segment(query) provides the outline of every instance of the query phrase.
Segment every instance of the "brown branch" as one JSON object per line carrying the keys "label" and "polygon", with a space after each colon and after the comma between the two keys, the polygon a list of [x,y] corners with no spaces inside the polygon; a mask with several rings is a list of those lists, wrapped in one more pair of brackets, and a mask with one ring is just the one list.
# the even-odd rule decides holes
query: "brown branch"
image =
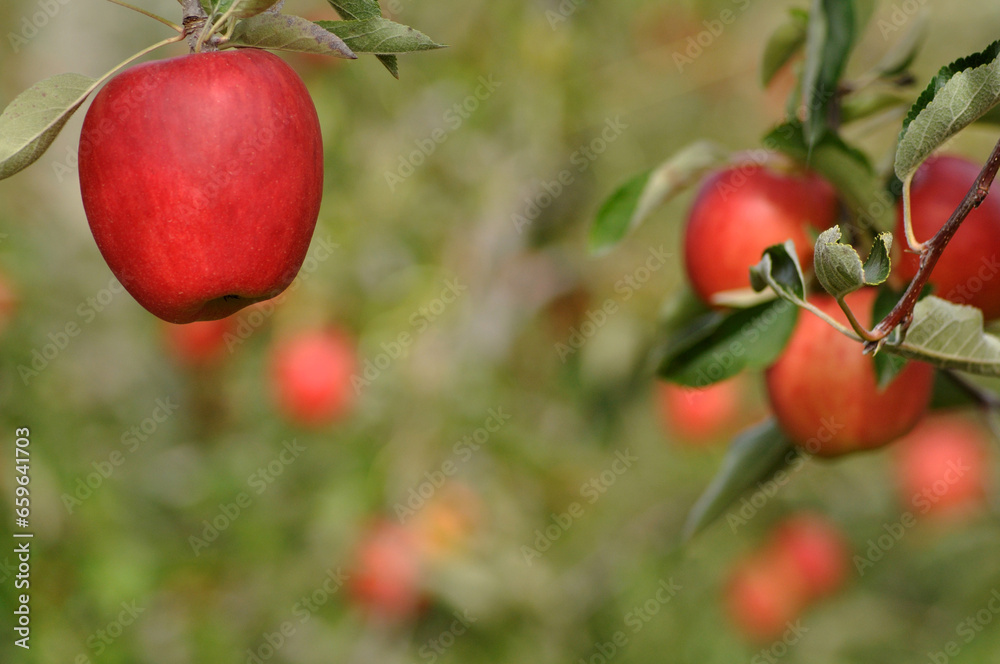
{"label": "brown branch", "polygon": [[941,229],[925,244],[920,256],[919,269],[902,297],[893,309],[871,332],[874,340],[865,345],[874,345],[887,336],[901,323],[908,325],[912,318],[914,307],[920,294],[927,283],[934,267],[946,246],[971,211],[980,205],[987,195],[1000,167],[1000,141],[998,141],[984,167],[961,203]]}

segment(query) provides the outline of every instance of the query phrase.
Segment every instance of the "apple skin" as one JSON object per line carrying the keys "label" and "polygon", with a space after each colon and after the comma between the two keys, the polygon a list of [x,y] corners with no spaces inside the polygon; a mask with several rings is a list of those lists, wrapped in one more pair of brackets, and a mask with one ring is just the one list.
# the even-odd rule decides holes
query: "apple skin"
{"label": "apple skin", "polygon": [[908,508],[914,508],[918,513],[945,517],[962,516],[984,506],[988,484],[990,444],[988,434],[972,422],[960,418],[936,416],[925,421],[895,446],[895,468],[901,501]]}
{"label": "apple skin", "polygon": [[[912,360],[884,391],[879,392],[871,357],[862,354],[862,344],[843,335],[813,313],[803,311],[791,338],[783,353],[765,373],[769,402],[780,425],[792,442],[813,454],[830,457],[856,451],[880,447],[909,432],[918,422],[926,410],[932,392],[934,371],[933,366]],[[877,293],[874,289],[866,288],[846,296],[846,302],[862,325],[870,326],[872,307]],[[810,296],[810,302],[846,326],[846,317],[834,299],[827,295]]]}
{"label": "apple skin", "polygon": [[179,323],[223,318],[246,306],[276,296],[292,282],[304,260],[318,216],[323,186],[323,153],[318,116],[308,92],[298,75],[279,58],[262,50],[246,49],[188,55],[137,65],[114,77],[96,96],[84,119],[79,154],[80,184],[85,212],[100,252],[119,281],[144,308],[168,322]]}
{"label": "apple skin", "polygon": [[356,353],[352,339],[344,332],[337,330],[306,330],[279,342],[271,351],[270,364],[274,399],[279,410],[289,420],[303,427],[319,427],[341,418],[350,411],[355,401],[355,394],[351,379],[357,368]]}
{"label": "apple skin", "polygon": [[741,387],[738,379],[731,379],[700,388],[689,388],[665,382],[658,383],[656,390],[657,411],[665,431],[680,442],[696,447],[704,446],[718,440],[733,429],[741,413],[742,399]]}
{"label": "apple skin", "polygon": [[837,526],[824,517],[808,512],[802,512],[786,518],[773,530],[771,547],[775,556],[793,573],[801,578],[808,600],[812,601],[828,596],[842,587],[847,577],[850,554],[850,550],[846,539]]}
{"label": "apple skin", "polygon": [[759,262],[764,249],[790,239],[794,241],[798,258],[805,270],[812,264],[813,242],[806,230],[809,225],[825,230],[836,223],[836,197],[832,187],[816,175],[781,174],[754,163],[715,172],[703,182],[688,215],[684,237],[684,257],[688,279],[697,295],[706,303],[712,304],[712,297],[719,292],[750,287],[749,268]]}
{"label": "apple skin", "polygon": [[413,619],[424,605],[424,596],[421,586],[423,563],[417,534],[407,527],[385,520],[380,520],[369,527],[363,535],[354,553],[354,562],[349,576],[348,589],[354,605],[369,616],[388,622],[400,622]]}
{"label": "apple skin", "polygon": [[[974,208],[952,238],[933,269],[929,283],[935,286],[934,294],[950,301],[980,307],[987,321],[1000,317],[1000,196],[991,192],[978,208]],[[945,223],[972,186],[979,174],[982,166],[960,157],[945,155],[928,158],[920,167],[911,182],[911,219],[916,240],[922,243],[930,240]],[[897,213],[896,240],[899,247],[895,269],[896,277],[908,283],[915,275],[919,266],[919,256],[911,251],[905,236],[901,201]]]}

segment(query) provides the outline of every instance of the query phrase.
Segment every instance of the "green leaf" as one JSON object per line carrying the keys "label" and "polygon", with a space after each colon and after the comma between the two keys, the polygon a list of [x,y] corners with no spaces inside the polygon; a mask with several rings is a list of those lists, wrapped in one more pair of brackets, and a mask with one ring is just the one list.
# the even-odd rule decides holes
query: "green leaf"
{"label": "green leaf", "polygon": [[884,111],[901,107],[908,103],[908,100],[898,95],[889,93],[875,91],[877,92],[862,92],[850,95],[843,100],[840,113],[841,123],[845,125],[873,116]]}
{"label": "green leaf", "polygon": [[856,24],[853,0],[813,0],[807,33],[805,66],[802,84],[805,96],[805,134],[809,148],[815,147],[827,132],[830,110],[837,102],[839,83],[854,43]]}
{"label": "green leaf", "polygon": [[243,47],[251,47],[271,50],[321,54],[353,59],[358,57],[340,38],[310,21],[301,17],[274,13],[264,13],[239,22],[230,40],[224,44],[222,48]]}
{"label": "green leaf", "polygon": [[929,16],[929,11],[922,10],[910,19],[906,32],[894,43],[875,67],[875,71],[882,77],[893,77],[903,73],[909,68],[920,49],[926,36]]}
{"label": "green leaf", "polygon": [[803,127],[799,122],[781,124],[764,137],[764,148],[778,150],[802,162],[808,161],[811,167],[835,186],[850,213],[859,225],[873,228],[878,231],[891,231],[896,224],[895,199],[887,192],[883,182],[874,171],[864,154],[848,146],[836,135],[829,133],[812,150],[811,156],[803,132]]}
{"label": "green leaf", "polygon": [[755,290],[761,291],[770,286],[779,295],[794,303],[803,302],[805,298],[805,280],[798,260],[793,241],[789,240],[783,244],[770,247],[765,250],[759,263],[750,268],[750,276],[751,284]]}
{"label": "green leaf", "polygon": [[410,27],[380,17],[361,20],[341,21],[318,21],[317,25],[341,38],[354,52],[385,54],[411,52],[445,48],[422,33]]}
{"label": "green leaf", "polygon": [[95,87],[97,80],[80,74],[69,73],[54,76],[37,83],[16,97],[0,115],[0,180],[12,176],[35,162],[50,146],[73,113],[79,108]]}
{"label": "green leaf", "polygon": [[897,345],[885,344],[882,350],[913,359],[922,360],[941,368],[953,369],[983,376],[1000,377],[1000,339],[983,331],[982,311],[972,306],[955,304],[934,296],[927,296],[915,305],[913,319],[902,343]]}
{"label": "green leaf", "polygon": [[800,51],[806,40],[808,21],[808,13],[802,10],[793,8],[789,12],[788,18],[771,36],[765,48],[761,69],[761,77],[762,85],[766,87],[781,68]]}
{"label": "green leaf", "polygon": [[904,122],[895,158],[895,173],[904,182],[930,154],[958,132],[984,115],[1000,101],[1000,40],[981,52],[956,61],[942,68],[912,106]]}
{"label": "green leaf", "polygon": [[767,480],[797,457],[798,452],[771,418],[739,435],[732,443],[717,474],[689,512],[681,533],[682,542],[687,542],[725,512],[738,498]]}
{"label": "green leaf", "polygon": [[[328,0],[329,4],[335,9],[342,18],[348,21],[356,21],[381,17],[381,10],[377,0]],[[376,54],[376,58],[383,64],[393,77],[399,79],[398,62],[397,57],[392,54]]]}
{"label": "green leaf", "polygon": [[727,315],[715,311],[696,319],[695,323],[672,336],[665,344],[658,372],[661,377],[672,382],[693,387],[701,387],[735,375],[744,369],[762,369],[771,364],[781,353],[794,328],[797,318],[797,308],[779,298],[755,307],[736,311]]}
{"label": "green leaf", "polygon": [[[278,0],[241,0],[236,10],[230,15],[236,18],[248,18],[262,13],[270,9],[280,1]],[[202,9],[210,16],[216,16],[224,14],[234,5],[237,0],[201,0]]]}
{"label": "green leaf", "polygon": [[839,226],[835,226],[822,233],[816,243],[814,255],[815,274],[823,287],[828,293],[838,299],[865,286],[878,286],[888,278],[891,267],[889,256],[892,242],[892,234],[887,232],[878,235],[864,265],[857,252],[851,245],[841,242],[841,230]]}
{"label": "green leaf", "polygon": [[589,242],[591,253],[602,253],[612,248],[622,240],[652,212],[679,192],[695,183],[706,171],[722,162],[727,154],[717,145],[708,141],[699,141],[684,148],[655,169],[634,177],[621,186],[603,202],[591,229]]}

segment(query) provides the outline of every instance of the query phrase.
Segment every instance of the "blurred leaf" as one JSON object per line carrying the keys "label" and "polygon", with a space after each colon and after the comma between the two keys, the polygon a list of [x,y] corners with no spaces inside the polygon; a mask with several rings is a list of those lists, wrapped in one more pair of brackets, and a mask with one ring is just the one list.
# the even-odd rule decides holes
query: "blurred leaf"
{"label": "blurred leaf", "polygon": [[883,111],[903,106],[909,102],[899,95],[884,92],[855,93],[844,99],[841,108],[841,121],[844,125],[873,116]]}
{"label": "blurred leaf", "polygon": [[666,341],[658,371],[660,377],[678,384],[694,387],[702,387],[735,375],[744,369],[761,369],[771,364],[779,356],[794,328],[797,318],[797,308],[780,299],[774,299],[764,304],[728,314],[713,312],[704,315]]}
{"label": "blurred leaf", "polygon": [[867,259],[863,264],[857,251],[849,244],[841,242],[841,230],[839,226],[835,226],[822,233],[816,243],[814,257],[814,267],[816,276],[825,290],[831,295],[839,299],[865,286],[878,286],[888,278],[891,266],[889,255],[892,242],[892,233],[881,233],[876,239]]}
{"label": "blurred leaf", "polygon": [[942,68],[912,106],[904,122],[895,158],[895,173],[904,182],[930,154],[962,129],[984,115],[1000,101],[1000,40],[981,52],[958,60]]}
{"label": "blurred leaf", "polygon": [[444,48],[419,31],[383,18],[372,18],[356,21],[318,21],[317,25],[341,38],[354,52],[386,54],[411,52]]}
{"label": "blurred leaf", "polygon": [[796,449],[779,428],[773,419],[768,419],[739,435],[732,443],[717,474],[689,512],[681,533],[681,540],[685,543],[724,513],[740,496],[767,480],[782,468],[788,465],[797,453]]}
{"label": "blurred leaf", "polygon": [[[248,18],[267,11],[280,0],[241,0],[236,10],[230,15],[236,18]],[[201,7],[209,16],[225,14],[237,0],[201,0]]]}
{"label": "blurred leaf", "polygon": [[707,171],[723,161],[727,153],[719,146],[709,141],[698,141],[683,149],[655,169],[636,176],[628,181],[607,198],[600,208],[590,233],[590,250],[594,253],[600,253],[611,249],[658,207],[675,195],[691,185]]}
{"label": "blurred leaf", "polygon": [[853,0],[813,0],[807,33],[805,69],[802,82],[805,98],[805,138],[810,149],[817,145],[827,132],[830,110],[837,101],[839,83],[854,43],[856,25]]}
{"label": "blurred leaf", "polygon": [[894,43],[875,67],[875,71],[882,77],[893,77],[905,72],[910,66],[918,53],[926,36],[929,14],[927,10],[922,10],[912,17],[908,27],[900,39]]}
{"label": "blurred leaf", "polygon": [[[335,9],[342,18],[348,21],[360,21],[368,19],[381,17],[381,10],[377,0],[328,0],[329,4]],[[383,64],[393,77],[399,79],[398,62],[397,57],[392,54],[376,54],[376,58]]]}
{"label": "blurred leaf", "polygon": [[68,73],[54,76],[37,83],[16,97],[0,115],[0,179],[10,177],[31,165],[48,149],[73,113],[79,108],[92,91],[98,80],[80,74]]}
{"label": "blurred leaf", "polygon": [[312,22],[301,17],[281,14],[265,13],[239,22],[230,40],[224,44],[224,49],[239,46],[281,51],[321,54],[353,59],[358,57],[340,38]]}
{"label": "blurred leaf", "polygon": [[961,381],[950,371],[945,370],[936,372],[930,408],[935,410],[979,406],[980,403]]}
{"label": "blurred leaf", "polygon": [[811,167],[834,185],[847,206],[850,213],[861,223],[872,227],[878,231],[891,231],[895,224],[895,201],[885,188],[884,183],[875,173],[864,154],[850,147],[834,134],[827,134],[820,143],[813,148],[811,156],[803,134],[803,126],[799,123],[785,123],[772,130],[764,139],[764,145],[770,149],[776,149],[802,162],[808,161]]}
{"label": "blurred leaf", "polygon": [[766,87],[781,68],[793,57],[799,52],[805,43],[808,24],[808,12],[795,8],[791,8],[787,19],[771,36],[765,48],[761,69],[761,75],[762,85]]}

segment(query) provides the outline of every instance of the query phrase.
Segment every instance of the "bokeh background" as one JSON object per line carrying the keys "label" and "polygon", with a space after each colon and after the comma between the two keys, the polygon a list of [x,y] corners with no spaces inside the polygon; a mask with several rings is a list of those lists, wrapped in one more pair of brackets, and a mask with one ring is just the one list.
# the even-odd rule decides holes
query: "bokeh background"
{"label": "bokeh background", "polygon": [[[750,148],[782,116],[788,80],[762,91],[757,70],[765,38],[796,2],[511,0],[504,2],[388,1],[384,12],[451,47],[402,58],[397,82],[370,56],[351,62],[288,57],[313,92],[325,134],[326,191],[316,235],[336,248],[302,274],[300,287],[267,316],[236,315],[252,329],[210,369],[187,368],[166,346],[164,326],[125,294],[117,294],[87,227],[72,160],[83,112],[74,118],[49,152],[27,171],[0,184],[0,271],[17,297],[0,337],[1,484],[10,513],[14,429],[31,427],[32,516],[31,651],[12,647],[13,579],[2,570],[0,661],[159,663],[273,661],[278,662],[738,662],[918,662],[960,640],[957,662],[989,662],[1000,649],[1000,632],[989,619],[968,643],[955,634],[961,622],[986,606],[1000,583],[1000,528],[992,512],[949,528],[919,523],[860,575],[852,564],[846,588],[803,615],[804,632],[786,647],[749,640],[734,628],[721,600],[734,561],[760,545],[774,522],[807,507],[831,518],[861,555],[904,511],[893,484],[891,451],[880,451],[833,463],[809,462],[738,527],[722,520],[682,550],[676,541],[686,513],[718,467],[728,438],[688,446],[663,418],[646,358],[663,304],[683,282],[678,240],[690,194],[679,196],[612,254],[594,258],[586,252],[586,232],[601,200],[626,179],[702,135],[735,150]],[[155,22],[104,1],[59,0],[57,12],[16,50],[10,40],[42,6],[35,0],[4,0],[0,10],[0,98],[5,103],[38,79],[69,70],[96,76],[169,32]],[[321,325],[335,325],[355,337],[360,362],[374,361],[405,332],[415,341],[371,378],[348,417],[317,430],[297,427],[275,411],[267,355],[277,339]],[[419,530],[419,611],[402,619],[382,620],[361,608],[348,587],[324,586],[329,574],[359,574],[362,538],[379,519]],[[967,0],[943,3],[872,3],[874,17],[850,68],[864,73],[899,34],[879,31],[895,9],[925,4],[930,17],[927,45],[913,67],[921,83],[946,62],[984,47],[997,35],[1000,8],[993,2]],[[847,137],[887,164],[899,116],[853,128]],[[81,329],[27,385],[17,370],[72,322]],[[253,500],[197,555],[190,542],[243,491]],[[116,450],[126,459],[72,510],[63,499]],[[738,16],[682,68],[674,58],[725,9]],[[305,449],[258,494],[248,482],[292,441]],[[996,131],[972,128],[953,147],[974,158],[987,155]],[[561,348],[609,298],[619,306],[579,347]],[[472,454],[453,447],[499,411],[509,416]],[[741,382],[747,423],[764,414],[757,375]],[[638,287],[626,286],[653,251],[670,257]],[[563,520],[574,502],[581,508],[536,557],[538,533]],[[323,2],[289,1],[286,10],[333,19]],[[146,9],[179,21],[175,0],[137,0]],[[403,519],[397,509],[422,488],[431,495]],[[425,483],[450,460],[458,471],[429,491]],[[420,159],[412,154],[440,129],[447,138]],[[450,282],[463,288],[451,304],[437,301]],[[303,596],[323,599],[300,621]],[[164,402],[172,405],[163,422],[151,420]],[[123,605],[142,612],[122,625]],[[145,433],[139,445],[127,442],[135,426]],[[596,477],[600,492],[580,491]],[[469,625],[455,634],[456,613]],[[546,198],[561,177],[569,183]]]}

